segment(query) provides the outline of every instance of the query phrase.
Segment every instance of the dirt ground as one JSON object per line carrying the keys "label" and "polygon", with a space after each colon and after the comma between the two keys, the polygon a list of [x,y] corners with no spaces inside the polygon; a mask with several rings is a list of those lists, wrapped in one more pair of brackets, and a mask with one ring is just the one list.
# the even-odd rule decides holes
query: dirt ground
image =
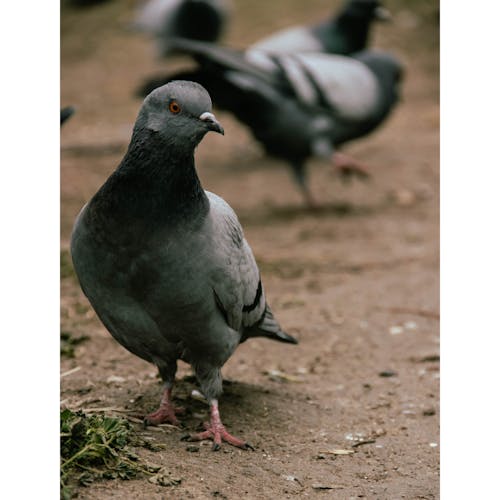
{"label": "dirt ground", "polygon": [[[322,162],[310,162],[312,188],[323,208],[315,214],[307,211],[284,163],[267,158],[245,129],[228,114],[215,112],[227,131],[225,137],[209,134],[197,150],[197,166],[204,187],[224,197],[237,212],[258,261],[270,304],[283,327],[301,341],[296,347],[258,339],[241,345],[222,371],[227,382],[220,405],[222,418],[230,430],[254,444],[254,453],[225,446],[217,454],[202,443],[195,454],[179,438],[185,431],[164,427],[138,431],[166,448],[155,453],[138,447],[137,452],[144,459],[164,466],[182,483],[167,488],[149,483],[147,478],[98,482],[77,489],[78,498],[146,498],[150,499],[227,498],[361,498],[388,499],[439,498],[439,26],[438,1],[386,1],[394,16],[394,23],[375,26],[373,45],[395,52],[406,64],[403,100],[388,121],[373,134],[348,146],[344,150],[373,165],[374,174],[370,182],[343,185]],[[61,330],[90,338],[76,347],[74,358],[61,358],[61,406],[89,411],[104,407],[109,415],[144,415],[158,405],[161,386],[154,367],[130,354],[113,340],[94,314],[73,276],[68,252],[70,232],[76,214],[118,164],[127,145],[140,102],[132,93],[145,77],[165,69],[165,61],[156,60],[152,41],[129,30],[135,1],[115,0],[87,9],[61,8],[61,105],[73,104],[78,111],[61,130]],[[233,0],[232,22],[223,41],[240,48],[280,27],[323,19],[340,1],[292,0],[255,1]],[[182,422],[192,432],[207,415],[207,405],[190,397],[195,385],[189,367],[181,363],[174,397],[189,410]],[[331,453],[337,449],[354,451],[343,456]],[[174,60],[170,67],[188,63]]]}

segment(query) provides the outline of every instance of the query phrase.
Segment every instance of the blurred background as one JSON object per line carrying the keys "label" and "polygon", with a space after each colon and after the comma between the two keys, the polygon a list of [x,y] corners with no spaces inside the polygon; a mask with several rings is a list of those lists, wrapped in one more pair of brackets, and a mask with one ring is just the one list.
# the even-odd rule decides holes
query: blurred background
{"label": "blurred background", "polygon": [[[439,496],[439,8],[438,0],[388,0],[383,3],[393,15],[390,23],[373,23],[368,45],[394,53],[405,66],[401,100],[389,118],[374,133],[348,144],[343,150],[373,166],[371,179],[343,184],[320,159],[309,161],[310,186],[322,208],[314,213],[307,210],[284,162],[268,157],[246,128],[229,113],[214,110],[227,135],[209,134],[198,148],[196,162],[203,186],[225,198],[237,213],[260,266],[270,304],[285,329],[300,339],[299,347],[272,345],[260,340],[243,344],[224,368],[225,377],[235,381],[221,402],[229,426],[236,421],[249,441],[258,447],[257,455],[230,450],[226,454],[186,453],[174,433],[160,436],[168,447],[153,458],[169,465],[184,479],[176,491],[178,498],[210,498],[218,491],[225,499],[245,494],[252,498],[286,498],[307,493],[328,497],[336,487],[340,498],[435,498]],[[194,66],[188,57],[159,58],[154,39],[131,28],[139,3],[134,0],[108,0],[84,7],[68,0],[61,3],[61,107],[73,105],[76,113],[61,127],[61,326],[68,338],[87,338],[62,357],[62,371],[78,370],[61,380],[63,405],[75,410],[91,405],[120,406],[146,412],[155,405],[159,387],[152,368],[117,345],[94,315],[73,274],[68,248],[72,224],[78,212],[121,161],[142,101],[134,94],[146,77]],[[221,44],[242,49],[283,27],[317,23],[330,17],[343,3],[335,0],[233,0]],[[163,498],[161,488],[145,481],[96,483],[79,491],[85,497]],[[369,445],[356,447],[353,456],[337,457],[323,451],[350,447],[357,438],[374,441]],[[232,467],[229,476],[217,473],[223,466]],[[181,367],[180,378],[190,373],[187,367]],[[187,381],[179,393],[190,394]]]}
{"label": "blurred background", "polygon": [[[62,134],[62,152],[69,155],[62,172],[63,202],[76,205],[72,211],[64,211],[63,230],[67,232],[71,226],[75,212],[115,166],[115,162],[103,157],[115,153],[119,156],[126,148],[142,99],[133,96],[144,80],[151,76],[194,66],[189,57],[159,58],[154,38],[132,29],[141,2],[129,0],[93,2],[87,7],[74,5],[71,0],[62,3],[61,18],[61,106],[73,105],[78,112],[65,127]],[[389,1],[384,3],[394,16],[391,23],[373,23],[370,34],[369,46],[391,51],[402,61],[406,72],[402,89],[403,99],[387,122],[371,136],[354,142],[346,148],[370,163],[377,163],[371,148],[390,125],[391,131],[400,130],[403,124],[415,125],[420,121],[435,133],[438,127],[438,63],[439,59],[438,30],[439,16],[438,3],[434,1]],[[240,191],[249,189],[248,184],[264,180],[257,188],[258,206],[264,201],[286,206],[300,200],[299,193],[287,189],[290,185],[285,164],[265,157],[247,130],[230,115],[218,112],[227,132],[225,139],[209,135],[200,146],[198,163],[200,174],[208,189],[214,189],[241,202]],[[300,1],[250,2],[236,1],[230,3],[229,17],[220,42],[231,47],[243,49],[265,36],[285,27],[311,24],[327,19],[343,6],[341,1],[313,0],[307,3]],[[312,166],[311,173],[312,189],[321,201],[342,200],[346,190],[336,185],[334,179],[322,178],[328,169]],[[81,169],[72,167],[75,156],[86,153],[94,154],[90,172],[85,174],[87,184],[93,172],[98,176],[84,193],[80,184]],[[390,146],[384,154],[394,155],[395,150],[414,147],[417,139],[405,133],[392,133]],[[239,170],[235,178],[240,187],[232,186],[228,194],[223,186],[212,184],[212,176],[219,167],[225,169],[226,177]],[[382,160],[382,166],[390,168],[402,160],[390,156]],[[275,182],[282,184],[283,189],[276,193]],[[372,187],[363,190],[363,196],[372,191]],[[255,174],[258,169],[265,171],[265,175]],[[401,172],[402,165],[397,165],[397,174]],[[388,171],[381,167],[380,175]]]}

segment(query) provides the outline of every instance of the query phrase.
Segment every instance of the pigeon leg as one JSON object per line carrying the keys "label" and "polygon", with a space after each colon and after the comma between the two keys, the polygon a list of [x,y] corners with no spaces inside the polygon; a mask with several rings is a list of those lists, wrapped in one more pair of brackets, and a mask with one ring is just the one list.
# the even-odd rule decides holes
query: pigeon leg
{"label": "pigeon leg", "polygon": [[313,210],[317,208],[318,206],[307,182],[306,167],[303,162],[294,162],[291,164],[292,168],[292,172],[294,180],[296,181],[301,191],[304,198],[306,204],[308,208]]}
{"label": "pigeon leg", "polygon": [[368,165],[358,161],[352,157],[343,153],[335,152],[332,157],[332,161],[334,172],[338,172],[343,180],[348,180],[355,176],[364,180],[370,177],[369,169]]}
{"label": "pigeon leg", "polygon": [[184,408],[174,407],[171,397],[172,389],[171,385],[165,385],[163,391],[159,408],[154,412],[146,416],[144,420],[144,425],[158,425],[166,422],[175,425],[180,425],[176,415],[184,412]]}
{"label": "pigeon leg", "polygon": [[188,441],[200,441],[210,439],[214,440],[212,449],[215,451],[219,450],[223,441],[228,443],[236,447],[244,449],[253,449],[253,447],[248,443],[229,434],[222,423],[218,408],[218,402],[216,399],[212,399],[210,403],[210,422],[205,422],[204,426],[206,430],[200,433],[186,436],[184,439]]}

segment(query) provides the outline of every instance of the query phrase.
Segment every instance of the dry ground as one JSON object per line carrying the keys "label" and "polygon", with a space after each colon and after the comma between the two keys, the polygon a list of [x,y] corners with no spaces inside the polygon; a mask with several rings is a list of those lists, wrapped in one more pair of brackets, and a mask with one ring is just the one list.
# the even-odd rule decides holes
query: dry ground
{"label": "dry ground", "polygon": [[[197,162],[203,185],[226,199],[237,212],[261,269],[269,301],[284,328],[301,340],[299,346],[286,346],[261,339],[247,342],[239,348],[222,371],[227,382],[220,411],[229,429],[254,444],[256,452],[246,452],[225,446],[219,454],[202,445],[198,453],[188,452],[177,429],[139,431],[167,446],[161,451],[136,450],[146,460],[163,465],[183,482],[170,488],[153,485],[145,479],[99,482],[77,489],[78,498],[293,498],[438,498],[439,492],[439,160],[438,5],[436,1],[386,1],[396,18],[392,25],[376,25],[374,45],[394,51],[407,65],[403,101],[388,121],[372,135],[349,146],[346,150],[374,166],[375,174],[371,182],[343,186],[322,163],[311,163],[312,188],[324,207],[319,213],[307,213],[284,164],[265,157],[244,128],[229,115],[217,113],[226,130],[226,137],[209,135],[198,149]],[[61,130],[61,195],[62,329],[75,336],[86,335],[90,338],[76,348],[75,358],[61,358],[61,373],[76,369],[61,379],[61,404],[72,409],[113,408],[140,415],[152,410],[158,402],[160,386],[154,367],[128,353],[112,339],[94,315],[72,274],[67,244],[75,214],[116,167],[126,147],[140,103],[132,94],[144,77],[164,69],[165,62],[155,60],[152,42],[127,30],[135,2],[115,0],[85,11],[62,7],[62,105],[74,104],[78,112]],[[234,0],[232,23],[224,41],[240,48],[281,26],[321,19],[341,2],[287,0],[259,1]],[[196,385],[189,377],[189,367],[181,365],[176,396],[190,410],[183,423],[192,431],[207,415],[207,406],[189,396]],[[354,450],[350,455],[331,455],[333,449]]]}

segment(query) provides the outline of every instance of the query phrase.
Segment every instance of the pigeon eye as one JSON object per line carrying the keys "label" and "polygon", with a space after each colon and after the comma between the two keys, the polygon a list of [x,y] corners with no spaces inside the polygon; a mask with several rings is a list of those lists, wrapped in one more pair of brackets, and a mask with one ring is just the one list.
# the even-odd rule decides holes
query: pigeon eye
{"label": "pigeon eye", "polygon": [[181,110],[181,108],[179,104],[175,101],[171,101],[169,104],[169,108],[170,112],[174,114],[178,114]]}

